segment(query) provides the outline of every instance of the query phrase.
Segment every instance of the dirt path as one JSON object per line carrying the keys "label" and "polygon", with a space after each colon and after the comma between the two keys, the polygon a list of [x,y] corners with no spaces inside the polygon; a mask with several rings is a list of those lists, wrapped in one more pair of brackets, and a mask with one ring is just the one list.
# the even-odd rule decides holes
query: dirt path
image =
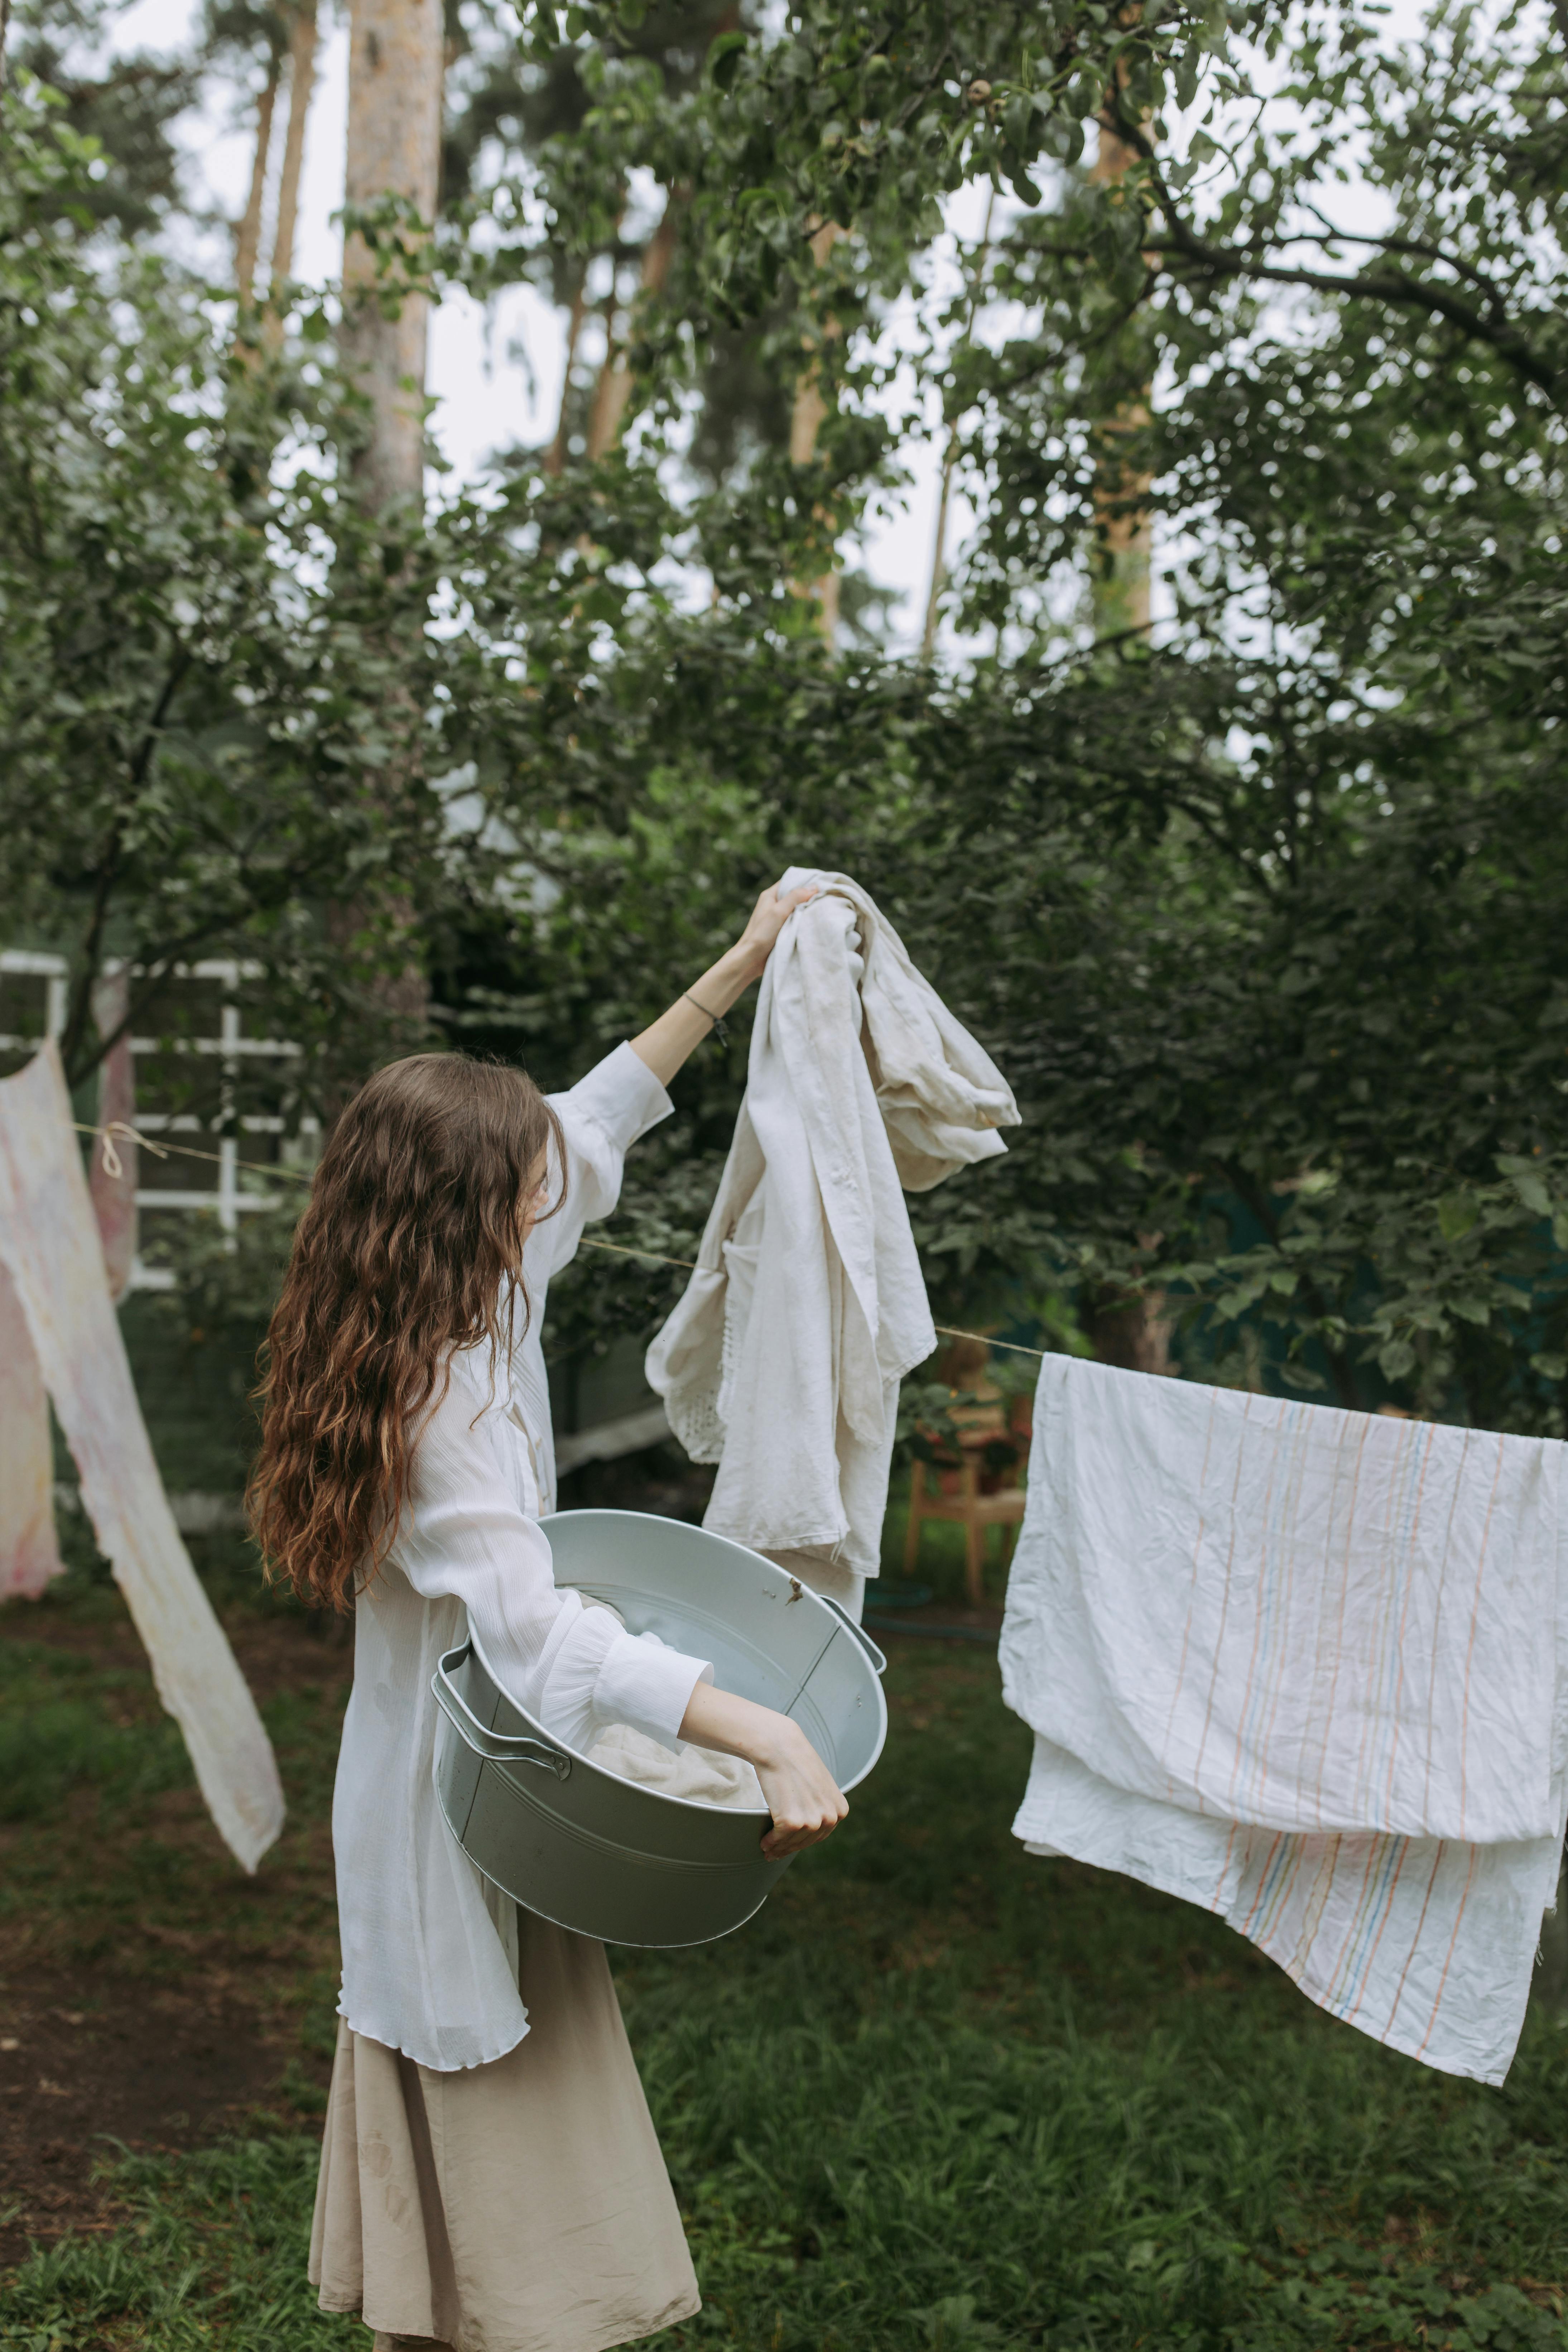
{"label": "dirt path", "polygon": [[[328,2072],[325,2061],[300,2042],[303,1982],[316,1992],[332,1947],[331,1853],[325,1817],[337,1714],[352,1669],[352,1648],[321,1641],[299,1619],[237,1617],[227,1629],[258,1702],[298,1710],[302,1696],[312,1702],[310,1742],[290,1741],[289,1716],[275,1710],[275,1735],[290,1804],[290,1825],[256,1880],[244,1881],[219,1846],[192,1787],[164,1790],[105,1832],[96,1788],[72,1788],[58,1811],[0,1832],[0,1874],[13,1873],[14,1896],[0,1917],[0,2266],[63,2233],[114,2228],[124,2217],[91,2175],[120,2146],[138,2150],[186,2148],[241,2127],[261,2109],[300,2126],[313,2119]],[[106,1719],[155,1725],[158,1713],[150,1681],[125,1685],[140,1650],[124,1617],[47,1608],[4,1612],[0,1638],[45,1644],[79,1660]],[[101,1872],[101,1903],[83,1897]]]}
{"label": "dirt path", "polygon": [[50,1969],[32,1999],[13,1985],[0,2002],[0,2265],[22,2259],[29,2240],[47,2242],[66,2230],[110,2228],[121,2218],[91,2177],[95,2164],[116,2154],[115,2142],[138,2150],[190,2147],[222,2131],[236,2129],[259,2104],[276,2107],[280,2079],[293,2051],[265,2033],[253,2010],[187,1983],[164,1989],[95,1969]]}

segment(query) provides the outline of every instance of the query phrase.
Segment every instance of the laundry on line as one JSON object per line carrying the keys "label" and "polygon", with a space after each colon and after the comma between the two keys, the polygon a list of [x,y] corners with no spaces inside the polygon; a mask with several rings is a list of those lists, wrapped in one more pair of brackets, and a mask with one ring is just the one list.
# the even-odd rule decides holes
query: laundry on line
{"label": "laundry on line", "polygon": [[1555,1895],[1568,1799],[1568,1522],[1563,1443],[1361,1413],[1053,1356],[1044,1362],[1037,1393],[1026,1513],[1013,1562],[1001,1650],[1005,1696],[1036,1735],[1032,1769],[1014,1831],[1028,1849],[1118,1870],[1223,1915],[1331,2013],[1427,2064],[1495,2083],[1505,2077],[1521,2028],[1542,1914]]}
{"label": "laundry on line", "polygon": [[[163,1157],[173,1153],[214,1165],[222,1165],[219,1156],[182,1145],[169,1143],[163,1138],[153,1139],[116,1122],[111,1129],[81,1122],[72,1122],[78,1133],[100,1137],[111,1150],[113,1135],[136,1143]],[[696,1271],[696,1261],[679,1261],[658,1252],[584,1236],[580,1246],[626,1255],[688,1273]],[[939,1336],[973,1340],[990,1348],[1042,1360],[1047,1351],[955,1327],[933,1326]],[[306,1183],[311,1181],[311,1171],[237,1160],[232,1163],[240,1170]]]}
{"label": "laundry on line", "polygon": [[[58,1049],[51,1040],[23,1070],[0,1082],[0,1259],[9,1320],[10,1404],[15,1401],[17,1357],[26,1358],[39,1406],[46,1390],[79,1473],[81,1497],[150,1661],[160,1700],[181,1727],[204,1799],[222,1836],[246,1870],[253,1870],[282,1827],[283,1800],[274,1756],[248,1688],[174,1523],[152,1451],[111,1297],[105,1249],[79,1151]],[[37,1572],[40,1543],[52,1549],[52,1470],[47,1418],[39,1408],[27,1414],[22,1435],[31,1461],[16,1461],[16,1432],[7,1437],[0,1537],[0,1588],[26,1590]],[[47,1537],[40,1536],[36,1506],[41,1481],[49,1518]],[[17,1572],[14,1547],[30,1542],[32,1566]],[[20,1496],[33,1525],[17,1526],[11,1496]]]}

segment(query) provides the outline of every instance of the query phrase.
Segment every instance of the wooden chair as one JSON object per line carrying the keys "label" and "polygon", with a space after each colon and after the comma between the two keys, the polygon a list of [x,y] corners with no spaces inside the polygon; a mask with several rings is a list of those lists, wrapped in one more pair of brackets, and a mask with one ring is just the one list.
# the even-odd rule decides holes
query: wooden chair
{"label": "wooden chair", "polygon": [[[1004,1400],[954,1410],[959,1461],[946,1465],[916,1459],[912,1465],[904,1559],[905,1574],[912,1573],[917,1564],[923,1524],[931,1519],[957,1522],[965,1528],[965,1590],[971,1606],[983,1606],[986,1531],[994,1525],[1003,1528],[1002,1564],[1007,1566],[1025,1511],[1026,1496],[1022,1480],[1030,1439],[1027,1425],[1008,1412]],[[1009,1438],[1017,1449],[1017,1459],[1007,1471],[987,1477],[982,1457],[986,1447],[1001,1437]],[[943,1492],[942,1469],[956,1474],[952,1492]]]}

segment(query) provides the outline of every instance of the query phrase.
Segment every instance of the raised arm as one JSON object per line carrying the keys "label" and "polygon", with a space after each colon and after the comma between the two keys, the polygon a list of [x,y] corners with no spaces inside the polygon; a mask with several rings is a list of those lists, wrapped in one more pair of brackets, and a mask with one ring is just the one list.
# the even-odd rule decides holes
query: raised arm
{"label": "raised arm", "polygon": [[815,887],[799,888],[781,899],[771,886],[762,893],[742,935],[731,949],[702,974],[650,1026],[631,1041],[632,1049],[662,1084],[667,1085],[696,1047],[753,981],[759,979],[786,919],[795,909],[816,895]]}

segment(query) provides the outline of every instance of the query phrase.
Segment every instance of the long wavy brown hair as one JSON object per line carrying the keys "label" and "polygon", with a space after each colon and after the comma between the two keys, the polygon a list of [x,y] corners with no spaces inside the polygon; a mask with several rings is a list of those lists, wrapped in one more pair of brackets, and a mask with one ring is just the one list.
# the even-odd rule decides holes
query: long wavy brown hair
{"label": "long wavy brown hair", "polygon": [[[565,1163],[558,1118],[532,1082],[519,1070],[452,1054],[423,1054],[396,1062],[372,1077],[341,1113],[321,1156],[262,1353],[262,1440],[246,1500],[268,1576],[289,1583],[310,1604],[344,1610],[384,1562],[407,1501],[414,1442],[425,1409],[446,1392],[451,1349],[489,1341],[492,1367],[521,1339],[530,1309],[521,1276],[523,1243],[531,1222],[562,1205]],[[538,1189],[552,1162],[558,1196],[544,1204]]]}

